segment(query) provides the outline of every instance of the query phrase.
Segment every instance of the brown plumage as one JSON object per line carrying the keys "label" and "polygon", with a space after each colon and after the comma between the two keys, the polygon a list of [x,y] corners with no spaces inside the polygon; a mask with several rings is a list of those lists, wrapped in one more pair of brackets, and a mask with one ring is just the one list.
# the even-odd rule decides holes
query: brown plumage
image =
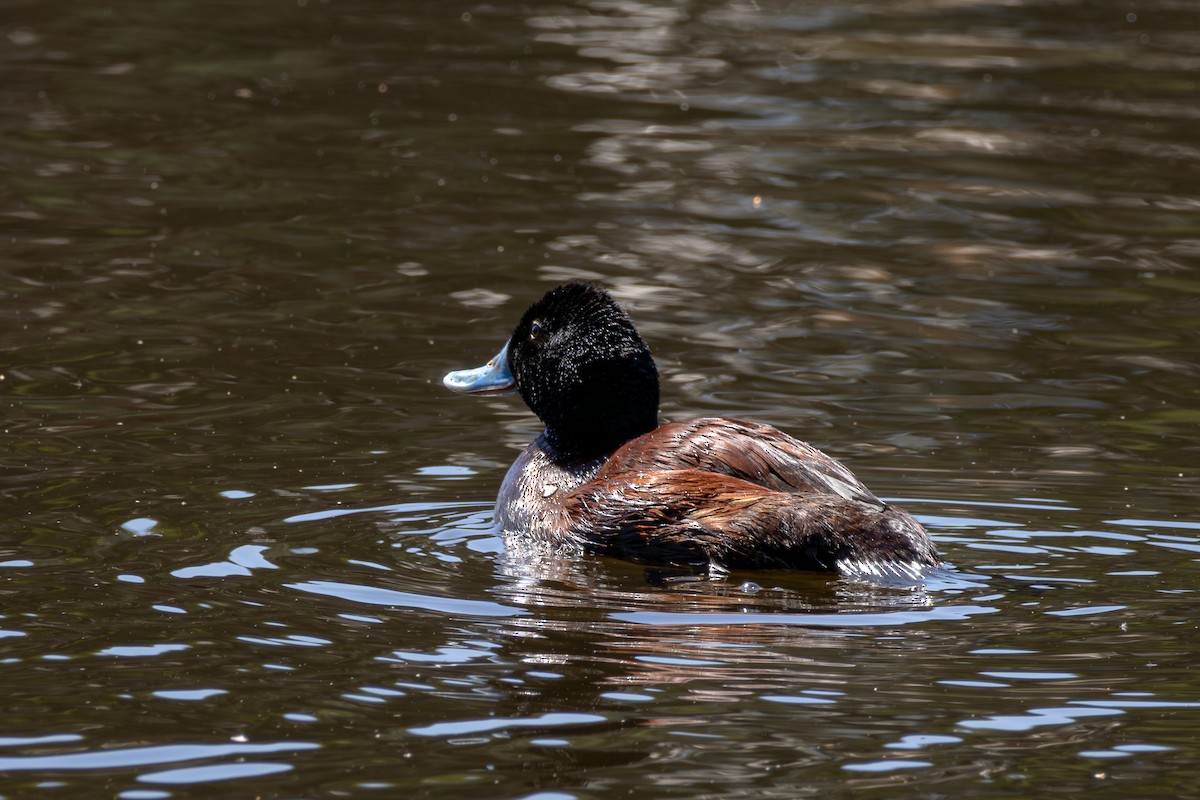
{"label": "brown plumage", "polygon": [[911,516],[880,501],[837,461],[769,426],[719,417],[666,425],[621,447],[598,471],[595,477],[567,494],[561,507],[577,540],[590,549],[613,556],[657,563],[706,564],[727,568],[790,568],[843,571],[848,573],[911,576],[939,561],[924,531]]}
{"label": "brown plumage", "polygon": [[883,505],[846,467],[817,449],[768,425],[727,418],[702,418],[692,421],[665,424],[620,448],[606,463],[597,477],[605,477],[626,472],[661,469],[693,469],[740,478],[768,489],[795,494],[832,494],[870,504]]}

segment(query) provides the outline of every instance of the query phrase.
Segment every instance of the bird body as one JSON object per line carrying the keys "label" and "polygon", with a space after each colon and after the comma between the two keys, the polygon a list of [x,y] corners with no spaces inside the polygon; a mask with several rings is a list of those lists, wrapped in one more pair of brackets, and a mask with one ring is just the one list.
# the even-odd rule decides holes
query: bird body
{"label": "bird body", "polygon": [[629,319],[606,292],[591,284],[576,281],[554,288],[528,310],[500,354],[483,368],[448,374],[445,384],[457,392],[496,391],[513,386],[547,427],[511,465],[498,492],[496,518],[504,530],[540,541],[643,562],[727,569],[815,569],[853,575],[913,577],[941,563],[926,531],[911,515],[879,499],[839,461],[769,425],[718,416],[658,425],[658,375],[648,348]]}

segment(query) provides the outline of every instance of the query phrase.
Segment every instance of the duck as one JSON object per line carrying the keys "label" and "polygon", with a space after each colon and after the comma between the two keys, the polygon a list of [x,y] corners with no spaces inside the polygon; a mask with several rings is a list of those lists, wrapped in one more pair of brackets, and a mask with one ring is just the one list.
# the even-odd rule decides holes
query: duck
{"label": "duck", "polygon": [[725,417],[659,423],[659,374],[649,347],[628,315],[602,286],[576,279],[554,287],[527,309],[498,354],[481,367],[450,372],[442,381],[451,392],[478,395],[517,394],[544,425],[544,431],[528,444],[507,470],[497,495],[495,521],[504,532],[550,545],[643,563],[727,573],[731,570],[814,570],[851,576],[917,579],[942,563],[926,530],[907,512],[877,497],[845,466],[820,450],[767,424]]}

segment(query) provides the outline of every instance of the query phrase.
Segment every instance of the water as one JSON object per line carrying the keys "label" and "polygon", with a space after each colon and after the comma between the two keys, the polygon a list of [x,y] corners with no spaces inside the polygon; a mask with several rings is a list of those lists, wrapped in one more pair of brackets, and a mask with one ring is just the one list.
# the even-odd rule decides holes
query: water
{"label": "water", "polygon": [[[801,3],[604,1],[587,4],[117,3],[96,5],[5,2],[0,17],[0,337],[5,521],[0,536],[0,794],[6,797],[680,797],[1189,796],[1200,773],[1194,596],[1200,547],[1197,409],[1200,218],[1196,3]],[[525,306],[553,283],[576,275],[602,280],[632,312],[663,370],[665,417],[726,414],[772,422],[844,459],[878,494],[901,503],[926,523],[953,569],[917,589],[892,589],[808,574],[750,573],[704,582],[605,559],[550,560],[506,549],[491,528],[491,501],[507,463],[539,427],[513,400],[447,397],[439,376],[492,356]]]}

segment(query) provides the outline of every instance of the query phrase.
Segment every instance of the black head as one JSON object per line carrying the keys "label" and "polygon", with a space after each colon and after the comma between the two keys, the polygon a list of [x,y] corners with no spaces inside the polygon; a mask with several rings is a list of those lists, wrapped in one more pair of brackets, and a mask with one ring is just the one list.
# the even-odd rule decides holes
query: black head
{"label": "black head", "polygon": [[507,362],[523,400],[546,425],[547,435],[556,452],[564,458],[588,458],[608,454],[627,441],[656,428],[659,397],[658,374],[649,349],[626,314],[603,288],[581,281],[574,281],[555,287],[526,311],[507,344]]}

